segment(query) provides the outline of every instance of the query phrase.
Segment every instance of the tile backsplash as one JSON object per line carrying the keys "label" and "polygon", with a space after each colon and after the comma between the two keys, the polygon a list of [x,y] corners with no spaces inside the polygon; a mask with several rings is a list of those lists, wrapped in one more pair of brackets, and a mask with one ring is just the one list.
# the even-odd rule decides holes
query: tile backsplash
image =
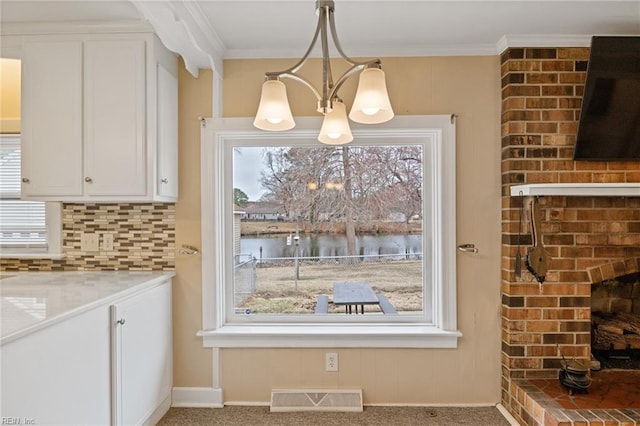
{"label": "tile backsplash", "polygon": [[[43,259],[0,259],[0,270],[5,271],[105,270],[175,270],[175,205],[168,203],[158,203],[86,204],[64,204],[63,206],[63,228],[62,232],[64,258],[59,260]],[[81,250],[81,237],[83,233],[99,234],[101,243],[103,234],[111,234],[114,240],[113,250],[105,251],[102,246],[99,251],[86,252]]]}

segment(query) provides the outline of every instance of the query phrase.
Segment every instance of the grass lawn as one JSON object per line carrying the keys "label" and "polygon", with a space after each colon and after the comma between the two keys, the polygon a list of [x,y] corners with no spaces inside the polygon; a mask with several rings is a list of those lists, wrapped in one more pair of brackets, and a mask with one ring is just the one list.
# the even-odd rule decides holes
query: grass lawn
{"label": "grass lawn", "polygon": [[[295,268],[291,264],[280,266],[266,264],[258,265],[256,269],[256,290],[237,307],[249,309],[254,313],[314,313],[317,295],[327,294],[331,303],[332,297],[332,287],[334,282],[368,282],[376,293],[383,293],[400,313],[422,311],[422,260],[389,260],[382,262],[361,262],[354,264],[346,264],[330,262],[300,262],[296,291]],[[329,312],[344,313],[344,307],[336,307],[329,303]],[[365,306],[366,312],[381,312],[376,305]]]}

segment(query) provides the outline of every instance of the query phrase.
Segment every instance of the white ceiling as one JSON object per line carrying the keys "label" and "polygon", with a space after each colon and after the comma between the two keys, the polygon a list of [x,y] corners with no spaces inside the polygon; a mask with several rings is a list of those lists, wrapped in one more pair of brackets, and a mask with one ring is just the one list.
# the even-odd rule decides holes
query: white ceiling
{"label": "white ceiling", "polygon": [[[640,34],[640,0],[568,0],[519,0],[515,1],[451,0],[440,1],[426,0],[335,0],[335,17],[338,35],[343,48],[348,55],[369,57],[468,54],[497,54],[508,46],[532,46],[587,45],[590,35]],[[195,43],[198,53],[210,56],[209,65],[224,58],[301,57],[310,43],[316,25],[315,0],[268,1],[222,0],[87,0],[56,1],[0,0],[1,24],[14,22],[87,21],[139,21],[148,19],[168,47],[184,55],[180,46],[186,43]],[[180,36],[176,33],[185,30],[175,23],[181,23],[188,34]]]}

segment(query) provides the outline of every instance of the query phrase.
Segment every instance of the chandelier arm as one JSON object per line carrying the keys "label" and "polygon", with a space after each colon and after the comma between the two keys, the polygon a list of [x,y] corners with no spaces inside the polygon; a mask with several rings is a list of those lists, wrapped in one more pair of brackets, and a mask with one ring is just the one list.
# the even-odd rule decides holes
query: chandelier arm
{"label": "chandelier arm", "polygon": [[317,41],[318,37],[321,32],[322,24],[322,17],[319,17],[315,33],[311,42],[307,50],[301,59],[294,65],[290,68],[280,71],[270,72],[266,72],[265,75],[268,78],[273,78],[283,76],[286,74],[290,74],[291,75],[295,73],[304,65]]}
{"label": "chandelier arm", "polygon": [[[332,92],[333,84],[331,67],[329,53],[328,37],[327,28],[327,23],[332,17],[331,8],[329,4],[327,4],[322,6],[319,12],[319,24],[321,27],[321,38],[322,60],[322,100],[326,102],[331,99],[328,93]],[[328,103],[326,106],[329,107]]]}
{"label": "chandelier arm", "polygon": [[290,72],[284,71],[283,73],[278,75],[278,77],[287,78],[297,81],[301,83],[310,89],[316,97],[318,101],[322,101],[322,97],[320,93],[309,81],[302,77],[298,75],[294,74]]}
{"label": "chandelier arm", "polygon": [[373,62],[382,63],[379,59],[372,61],[359,62],[352,59],[344,53],[339,41],[335,25],[334,17],[333,13],[330,13],[329,16],[330,27],[332,36],[333,43],[337,50],[344,60],[348,62],[351,66],[360,65],[367,65]]}
{"label": "chandelier arm", "polygon": [[355,64],[342,75],[335,84],[331,91],[329,95],[329,99],[332,99],[337,96],[337,92],[345,81],[350,77],[356,73],[366,68],[373,66],[377,66],[380,62],[378,59],[367,62],[359,63]]}

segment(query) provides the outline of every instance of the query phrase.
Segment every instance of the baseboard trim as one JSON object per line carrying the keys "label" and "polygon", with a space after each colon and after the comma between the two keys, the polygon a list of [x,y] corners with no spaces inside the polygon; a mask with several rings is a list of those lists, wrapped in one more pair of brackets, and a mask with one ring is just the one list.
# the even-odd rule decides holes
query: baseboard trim
{"label": "baseboard trim", "polygon": [[[423,403],[364,403],[363,406],[380,407],[422,407],[429,408],[448,407],[457,408],[474,407],[478,408],[485,407],[496,407],[496,403]],[[225,401],[224,406],[268,406],[270,405],[269,401]],[[502,412],[502,411],[498,408]]]}
{"label": "baseboard trim", "polygon": [[269,407],[271,402],[265,401],[225,401],[224,404],[226,406],[264,406]]}
{"label": "baseboard trim", "polygon": [[146,426],[147,425],[156,425],[169,410],[171,406],[171,399],[172,397],[169,391],[166,396],[158,406],[142,424]]}
{"label": "baseboard trim", "polygon": [[224,405],[221,388],[189,387],[174,387],[172,391],[172,407],[190,407],[213,408],[222,408]]}
{"label": "baseboard trim", "polygon": [[[269,401],[224,401],[222,397],[222,389],[218,388],[188,387],[174,387],[172,393],[172,407],[181,407],[222,408],[226,405],[231,406],[269,406]],[[513,417],[502,404],[490,403],[436,403],[432,404],[382,403],[375,404],[364,404],[364,406],[410,407],[486,407],[495,406],[511,425],[515,426],[519,425]]]}

